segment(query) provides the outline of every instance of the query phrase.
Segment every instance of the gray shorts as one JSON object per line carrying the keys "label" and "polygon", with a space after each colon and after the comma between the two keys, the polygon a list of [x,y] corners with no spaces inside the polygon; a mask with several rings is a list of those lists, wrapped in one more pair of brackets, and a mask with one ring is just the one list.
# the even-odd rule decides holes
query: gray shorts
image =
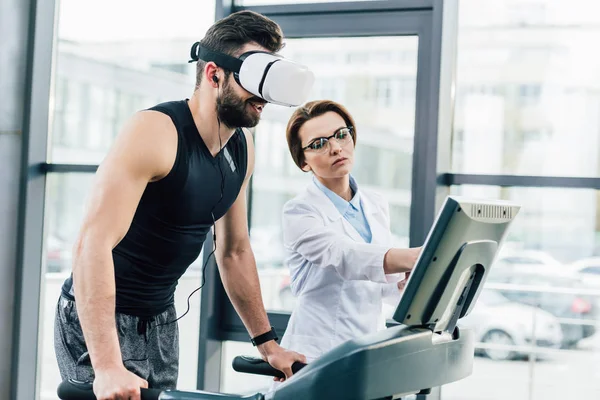
{"label": "gray shorts", "polygon": [[[159,324],[176,320],[175,306],[171,306],[168,310],[156,316],[146,319],[120,313],[116,313],[116,325],[124,366],[130,371],[148,381],[149,387],[160,389],[175,389],[178,376],[178,363],[179,351],[177,322],[156,326]],[[56,355],[61,376],[63,380],[71,378],[81,381],[93,382],[94,374],[81,328],[74,301],[61,296],[58,301],[55,319],[54,342]]]}

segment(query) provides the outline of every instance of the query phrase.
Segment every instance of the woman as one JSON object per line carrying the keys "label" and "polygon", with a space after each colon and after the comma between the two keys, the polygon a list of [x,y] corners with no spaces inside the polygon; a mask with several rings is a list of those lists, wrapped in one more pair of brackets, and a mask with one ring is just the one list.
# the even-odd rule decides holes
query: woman
{"label": "woman", "polygon": [[412,270],[421,248],[405,249],[392,248],[388,203],[380,194],[361,188],[350,174],[352,170],[357,133],[353,118],[343,106],[332,101],[311,101],[296,110],[288,123],[286,135],[292,158],[301,170],[313,173],[313,179],[304,192],[285,204],[283,215],[283,235],[287,261],[291,276],[291,289],[297,301],[281,345],[304,354],[309,362],[317,358],[342,342],[386,328],[382,314],[382,300],[397,304],[405,282],[404,274]]}

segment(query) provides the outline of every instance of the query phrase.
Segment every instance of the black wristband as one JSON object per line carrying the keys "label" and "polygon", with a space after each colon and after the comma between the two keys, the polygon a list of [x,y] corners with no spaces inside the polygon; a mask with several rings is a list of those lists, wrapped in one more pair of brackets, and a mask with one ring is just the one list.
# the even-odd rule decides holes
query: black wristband
{"label": "black wristband", "polygon": [[275,330],[272,326],[271,330],[267,332],[257,336],[253,338],[251,338],[251,341],[254,346],[257,346],[269,341],[272,340],[278,341],[278,339],[279,339]]}

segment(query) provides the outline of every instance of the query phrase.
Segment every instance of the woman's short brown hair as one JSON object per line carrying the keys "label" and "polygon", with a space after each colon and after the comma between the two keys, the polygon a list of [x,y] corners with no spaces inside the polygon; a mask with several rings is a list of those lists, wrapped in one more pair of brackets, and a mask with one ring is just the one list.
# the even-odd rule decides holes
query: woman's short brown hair
{"label": "woman's short brown hair", "polygon": [[353,133],[352,138],[355,145],[356,143],[356,129],[354,121],[352,117],[346,108],[340,104],[330,100],[318,100],[309,102],[295,110],[288,123],[286,130],[286,136],[291,156],[297,166],[301,169],[305,161],[304,153],[299,135],[299,131],[306,122],[312,119],[320,116],[328,112],[335,112],[343,118],[347,127],[353,127]]}

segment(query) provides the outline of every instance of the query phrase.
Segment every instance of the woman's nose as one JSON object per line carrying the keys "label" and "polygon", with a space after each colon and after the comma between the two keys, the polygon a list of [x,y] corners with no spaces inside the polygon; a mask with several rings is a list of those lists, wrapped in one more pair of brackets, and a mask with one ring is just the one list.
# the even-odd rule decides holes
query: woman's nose
{"label": "woman's nose", "polygon": [[331,153],[336,154],[337,154],[342,151],[342,146],[337,142],[339,141],[335,140],[332,139],[328,141],[330,148]]}

